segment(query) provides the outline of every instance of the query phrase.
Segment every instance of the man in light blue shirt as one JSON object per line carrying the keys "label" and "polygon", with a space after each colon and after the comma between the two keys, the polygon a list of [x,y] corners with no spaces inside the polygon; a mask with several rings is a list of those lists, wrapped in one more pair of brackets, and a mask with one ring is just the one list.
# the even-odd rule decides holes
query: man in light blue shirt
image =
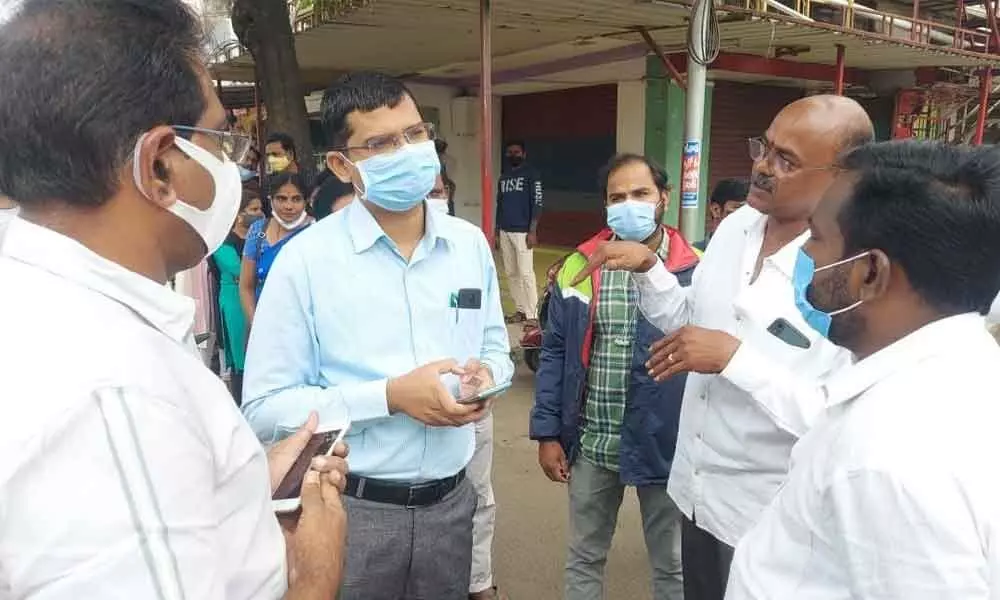
{"label": "man in light blue shirt", "polygon": [[424,208],[440,168],[431,124],[424,123],[409,91],[398,81],[377,73],[349,73],[329,87],[324,97],[324,126],[336,149],[328,154],[328,168],[358,191],[358,200],[301,234],[286,247],[272,269],[256,313],[247,358],[243,409],[257,436],[267,444],[304,421],[312,409],[328,419],[350,416],[351,476],[348,483],[349,546],[342,600],[420,598],[465,600],[468,593],[475,497],[464,471],[474,451],[474,423],[487,415],[490,403],[460,404],[455,399],[510,380],[513,373],[493,257],[484,235],[471,224]]}

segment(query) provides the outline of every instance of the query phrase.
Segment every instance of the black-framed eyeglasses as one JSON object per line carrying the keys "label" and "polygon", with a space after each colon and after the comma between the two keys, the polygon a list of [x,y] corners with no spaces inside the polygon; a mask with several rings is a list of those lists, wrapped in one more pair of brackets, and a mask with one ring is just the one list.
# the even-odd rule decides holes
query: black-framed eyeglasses
{"label": "black-framed eyeglasses", "polygon": [[191,137],[196,133],[204,135],[213,139],[222,154],[231,161],[235,163],[241,163],[246,157],[252,146],[252,137],[227,131],[188,126],[175,126],[171,126],[181,137],[190,141]]}
{"label": "black-framed eyeglasses", "polygon": [[752,137],[748,139],[748,146],[749,156],[754,162],[767,161],[773,169],[783,174],[789,174],[795,172],[820,171],[831,169],[833,165],[827,165],[816,167],[803,167],[796,162],[793,158],[789,157],[769,144],[766,139],[759,137]]}
{"label": "black-framed eyeglasses", "polygon": [[348,151],[353,150],[362,151],[374,155],[391,153],[399,149],[405,144],[414,144],[437,140],[437,132],[433,123],[423,122],[407,128],[400,133],[377,136],[368,139],[362,145],[354,146],[346,146],[336,149],[340,151]]}

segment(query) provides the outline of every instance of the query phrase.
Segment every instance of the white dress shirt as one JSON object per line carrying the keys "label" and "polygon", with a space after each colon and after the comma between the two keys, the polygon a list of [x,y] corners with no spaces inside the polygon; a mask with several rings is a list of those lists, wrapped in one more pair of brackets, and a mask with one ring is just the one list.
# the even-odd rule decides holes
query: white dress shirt
{"label": "white dress shirt", "polygon": [[984,329],[981,315],[967,314],[937,321],[832,377],[825,386],[830,405],[826,413],[795,448],[789,480],[758,523],[737,547],[726,599],[811,599],[983,600],[1000,598],[1000,480],[997,476],[1000,412],[1000,347]]}
{"label": "white dress shirt", "polygon": [[0,208],[0,248],[2,248],[6,230],[9,224],[19,213],[19,208],[15,206],[12,208]]}
{"label": "white dress shirt", "polygon": [[194,316],[193,301],[95,254],[73,240],[17,218],[10,225],[0,260],[0,573],[0,600],[141,599],[279,599],[286,590],[284,541],[270,506],[269,479],[265,454],[221,382],[200,361],[188,344]]}
{"label": "white dress shirt", "polygon": [[[764,236],[767,216],[746,205],[722,221],[695,272],[690,288],[682,288],[675,277],[659,264],[646,274],[634,274],[640,293],[640,307],[647,319],[668,334],[688,324],[727,332],[742,342],[726,369],[720,375],[689,374],[681,411],[677,446],[667,490],[684,514],[721,541],[732,546],[749,530],[785,479],[791,448],[821,412],[825,404],[819,387],[820,379],[839,366],[849,364],[851,355],[817,334],[804,321],[793,300],[792,275],[798,250],[808,237],[807,232],[764,260],[758,277],[751,281]],[[768,332],[767,327],[782,317],[809,340],[807,350],[789,345]]]}

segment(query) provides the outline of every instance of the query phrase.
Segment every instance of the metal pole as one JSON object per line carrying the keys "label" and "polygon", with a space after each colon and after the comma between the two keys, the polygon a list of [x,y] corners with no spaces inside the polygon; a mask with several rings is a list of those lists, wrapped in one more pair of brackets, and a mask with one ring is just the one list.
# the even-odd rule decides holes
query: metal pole
{"label": "metal pole", "polygon": [[[681,200],[679,222],[679,230],[689,240],[701,239],[704,224],[699,217],[700,167],[707,72],[707,67],[694,59],[693,52],[701,56],[706,55],[702,35],[690,35],[692,46],[688,52],[685,104],[685,142],[683,147],[681,177]],[[710,0],[697,1],[692,12],[692,26],[700,30],[710,15],[706,6]]]}
{"label": "metal pole", "polygon": [[837,51],[836,58],[836,69],[835,94],[839,95],[843,95],[844,91],[845,65],[845,46],[842,44],[837,44],[836,47]]}
{"label": "metal pole", "polygon": [[480,0],[480,34],[481,38],[480,75],[481,124],[480,138],[481,196],[482,200],[481,227],[492,247],[494,240],[494,207],[492,167],[493,163],[493,112],[492,89],[492,51],[491,34],[492,0]]}
{"label": "metal pole", "polygon": [[264,168],[265,164],[264,149],[262,146],[262,107],[260,95],[260,83],[255,68],[254,93],[255,119],[255,134],[258,160],[257,164],[258,184],[263,192]]}
{"label": "metal pole", "polygon": [[992,87],[992,67],[987,67],[982,70],[980,77],[979,106],[977,122],[975,133],[973,141],[974,145],[981,145],[983,142],[987,117],[988,116],[990,91]]}

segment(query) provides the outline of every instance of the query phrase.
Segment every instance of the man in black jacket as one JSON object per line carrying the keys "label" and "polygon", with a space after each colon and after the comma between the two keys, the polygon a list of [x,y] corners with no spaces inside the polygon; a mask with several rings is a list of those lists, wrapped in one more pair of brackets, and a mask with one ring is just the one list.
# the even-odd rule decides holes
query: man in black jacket
{"label": "man in black jacket", "polygon": [[537,228],[543,201],[542,183],[537,171],[526,163],[526,154],[524,142],[514,141],[507,144],[505,154],[508,167],[498,182],[497,201],[497,224],[499,245],[511,293],[516,306],[516,312],[508,318],[508,322],[519,322],[526,321],[530,324],[537,324],[538,294],[533,262],[533,249],[537,244]]}

